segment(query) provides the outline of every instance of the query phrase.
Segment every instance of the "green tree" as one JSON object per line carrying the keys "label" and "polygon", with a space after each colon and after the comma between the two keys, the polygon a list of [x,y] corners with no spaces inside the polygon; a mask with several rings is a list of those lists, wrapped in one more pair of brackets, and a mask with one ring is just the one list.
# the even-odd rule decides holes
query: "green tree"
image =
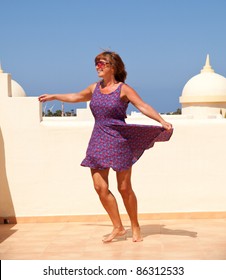
{"label": "green tree", "polygon": [[55,116],[62,116],[62,111],[60,110],[56,110],[54,114],[52,115]]}

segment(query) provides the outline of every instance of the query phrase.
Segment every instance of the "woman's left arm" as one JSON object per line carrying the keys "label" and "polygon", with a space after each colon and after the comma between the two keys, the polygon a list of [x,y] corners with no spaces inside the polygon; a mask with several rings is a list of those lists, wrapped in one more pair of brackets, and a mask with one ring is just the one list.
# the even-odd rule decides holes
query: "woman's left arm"
{"label": "woman's left arm", "polygon": [[122,97],[126,98],[141,112],[145,115],[152,119],[158,121],[166,130],[172,129],[172,124],[169,123],[165,121],[155,109],[151,106],[143,101],[136,91],[129,86],[127,85],[123,85],[122,90]]}

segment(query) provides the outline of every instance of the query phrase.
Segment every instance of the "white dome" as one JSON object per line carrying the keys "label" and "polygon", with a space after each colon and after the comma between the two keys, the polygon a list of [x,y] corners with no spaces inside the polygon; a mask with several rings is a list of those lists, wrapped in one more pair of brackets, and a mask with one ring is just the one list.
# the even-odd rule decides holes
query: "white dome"
{"label": "white dome", "polygon": [[182,92],[182,96],[212,96],[216,95],[217,96],[222,96],[222,95],[226,96],[226,78],[216,73],[207,72],[203,72],[191,78],[185,85]]}
{"label": "white dome", "polygon": [[15,81],[13,80],[11,80],[11,87],[12,93],[12,97],[26,97],[26,94],[22,87]]}
{"label": "white dome", "polygon": [[185,85],[182,91],[182,94],[180,98],[180,103],[205,102],[226,102],[226,79],[225,77],[214,72],[209,62],[209,55],[207,55],[206,63],[201,72],[201,73],[191,78]]}
{"label": "white dome", "polygon": [[225,77],[214,72],[209,62],[209,55],[207,55],[206,63],[201,72],[201,73],[191,78],[185,85],[183,89],[182,94],[180,97],[180,102],[182,105],[182,114],[192,116],[196,118],[216,117],[216,116],[221,117],[225,115],[226,105],[226,79]]}

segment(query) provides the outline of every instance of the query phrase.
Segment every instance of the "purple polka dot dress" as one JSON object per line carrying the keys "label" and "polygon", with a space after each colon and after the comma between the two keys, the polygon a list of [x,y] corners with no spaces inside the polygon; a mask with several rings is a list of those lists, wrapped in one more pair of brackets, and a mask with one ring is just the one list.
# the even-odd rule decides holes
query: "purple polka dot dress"
{"label": "purple polka dot dress", "polygon": [[96,169],[102,169],[111,168],[116,171],[120,171],[128,169],[139,159],[145,150],[153,147],[155,142],[164,141],[168,141],[172,134],[172,130],[165,130],[163,127],[150,125],[127,124],[125,121],[128,103],[120,99],[120,94],[123,83],[121,83],[115,91],[108,94],[103,94],[100,89],[100,82],[98,82],[92,96],[90,107],[95,119],[95,122],[92,134],[90,139],[85,158],[80,165]]}

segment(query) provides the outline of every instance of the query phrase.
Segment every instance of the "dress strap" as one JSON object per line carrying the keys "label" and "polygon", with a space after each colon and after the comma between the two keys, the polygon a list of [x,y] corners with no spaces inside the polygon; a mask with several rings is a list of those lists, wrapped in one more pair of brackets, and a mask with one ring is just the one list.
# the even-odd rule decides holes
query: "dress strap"
{"label": "dress strap", "polygon": [[118,88],[118,89],[121,93],[121,88],[124,84],[125,83],[121,82]]}
{"label": "dress strap", "polygon": [[99,89],[100,85],[100,81],[99,81],[97,82],[96,83],[96,84],[94,88],[93,93],[94,93]]}

